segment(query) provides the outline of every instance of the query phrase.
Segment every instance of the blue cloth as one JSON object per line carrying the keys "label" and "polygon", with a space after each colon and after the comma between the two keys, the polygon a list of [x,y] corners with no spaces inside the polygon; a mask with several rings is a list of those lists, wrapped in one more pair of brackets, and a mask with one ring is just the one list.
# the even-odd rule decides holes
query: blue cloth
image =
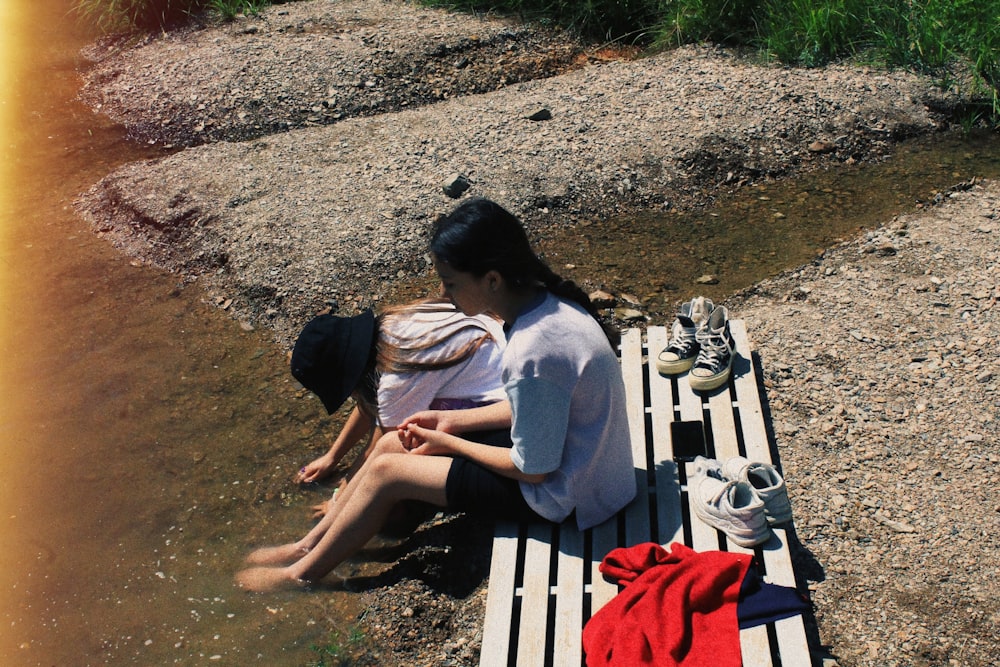
{"label": "blue cloth", "polygon": [[762,582],[759,575],[752,566],[745,576],[741,585],[737,609],[739,628],[744,629],[790,617],[811,609],[811,602],[794,588]]}

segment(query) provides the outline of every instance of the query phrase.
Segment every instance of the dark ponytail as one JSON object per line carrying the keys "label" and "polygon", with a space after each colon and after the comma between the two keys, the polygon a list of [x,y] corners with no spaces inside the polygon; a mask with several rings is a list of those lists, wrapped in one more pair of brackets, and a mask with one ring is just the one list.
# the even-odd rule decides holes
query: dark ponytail
{"label": "dark ponytail", "polygon": [[597,320],[613,347],[617,347],[621,335],[616,329],[603,323],[588,295],[572,280],[563,279],[536,255],[519,220],[497,203],[478,197],[462,203],[451,214],[439,218],[435,223],[430,244],[431,252],[441,261],[459,271],[481,276],[492,270],[496,270],[513,290],[526,290],[535,287],[543,287],[557,296],[577,303]]}
{"label": "dark ponytail", "polygon": [[617,349],[621,340],[621,333],[617,328],[603,320],[589,297],[574,281],[563,278],[551,270],[549,266],[539,259],[540,268],[539,273],[540,282],[552,293],[557,296],[577,303],[587,311],[599,324],[613,349]]}

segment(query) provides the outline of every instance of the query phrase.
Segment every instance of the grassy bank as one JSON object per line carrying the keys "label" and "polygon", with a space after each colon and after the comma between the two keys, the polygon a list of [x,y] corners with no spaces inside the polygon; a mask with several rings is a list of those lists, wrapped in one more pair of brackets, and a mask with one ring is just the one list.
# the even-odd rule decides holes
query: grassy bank
{"label": "grassy bank", "polygon": [[[846,58],[919,70],[939,77],[943,86],[963,84],[965,93],[984,102],[969,112],[968,122],[1000,123],[1000,0],[442,0],[422,0],[425,5],[472,12],[496,12],[544,22],[575,31],[589,39],[637,45],[648,49],[662,49],[689,43],[708,42],[749,49],[768,59],[794,66],[815,67]],[[79,13],[107,30],[159,30],[208,12],[224,19],[257,12],[273,2],[269,0],[77,0]]]}
{"label": "grassy bank", "polygon": [[212,13],[226,20],[232,19],[241,14],[254,14],[270,4],[281,4],[270,0],[76,0],[75,9],[82,18],[93,23],[106,32],[136,31],[147,32],[162,30],[181,25],[202,14]]}

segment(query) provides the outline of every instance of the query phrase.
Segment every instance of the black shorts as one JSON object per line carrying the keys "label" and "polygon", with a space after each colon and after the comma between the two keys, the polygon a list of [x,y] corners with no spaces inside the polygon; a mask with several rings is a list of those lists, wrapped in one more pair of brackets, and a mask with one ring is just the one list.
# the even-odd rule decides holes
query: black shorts
{"label": "black shorts", "polygon": [[[493,518],[511,519],[517,521],[546,521],[531,508],[524,498],[518,481],[495,473],[467,459],[456,457],[451,464],[446,483],[446,494],[448,509]],[[509,430],[470,433],[462,436],[468,440],[496,446],[512,447]]]}

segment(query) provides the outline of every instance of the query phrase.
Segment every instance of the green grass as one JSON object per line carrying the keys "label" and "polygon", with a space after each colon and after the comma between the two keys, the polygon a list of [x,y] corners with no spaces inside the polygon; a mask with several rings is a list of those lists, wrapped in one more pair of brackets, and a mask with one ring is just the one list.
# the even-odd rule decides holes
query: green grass
{"label": "green grass", "polygon": [[353,663],[352,656],[365,641],[365,636],[362,630],[357,626],[352,626],[349,630],[346,638],[342,637],[340,632],[336,630],[330,632],[327,642],[322,645],[313,645],[309,648],[315,653],[316,658],[308,663],[308,667],[347,667]]}
{"label": "green grass", "polygon": [[241,14],[246,15],[254,15],[258,13],[267,6],[273,4],[268,0],[208,0],[206,4],[208,9],[214,12],[226,20],[230,20]]}
{"label": "green grass", "polygon": [[578,3],[547,0],[424,0],[423,4],[467,11],[493,12],[546,21],[597,40],[629,43],[656,49],[705,42],[749,48],[768,58],[789,65],[816,67],[844,59],[856,58],[940,75],[942,84],[953,84],[952,70],[964,68],[972,74],[972,89],[967,92],[987,98],[995,125],[999,115],[998,94],[1000,87],[1000,0],[586,0]]}
{"label": "green grass", "polygon": [[688,43],[709,42],[726,45],[737,46],[750,43],[756,38],[758,31],[754,16],[758,3],[735,0],[687,0],[682,2],[670,1],[661,3],[662,9],[652,32],[654,46],[662,47],[679,46]]}
{"label": "green grass", "polygon": [[171,26],[188,19],[195,3],[189,0],[78,0],[75,6],[77,13],[84,19],[93,23],[102,30],[108,32],[116,32],[126,30],[151,31]]}
{"label": "green grass", "polygon": [[[994,125],[1000,117],[1000,0],[511,0],[422,0],[425,5],[470,12],[497,12],[572,30],[591,40],[660,49],[691,43],[708,42],[755,50],[766,58],[789,65],[815,67],[839,60],[853,58],[913,69],[938,75],[943,86],[968,79],[969,93],[983,99],[992,112],[987,114]],[[278,0],[76,0],[79,12],[107,30],[159,30],[208,11],[225,19],[256,12]],[[969,77],[955,77],[954,71],[969,72]]]}
{"label": "green grass", "polygon": [[856,53],[860,44],[864,42],[864,26],[868,4],[861,0],[790,0],[782,1],[772,0],[768,5],[761,19],[764,29],[759,45],[782,62],[798,64],[809,67],[825,64],[843,55]]}
{"label": "green grass", "polygon": [[229,20],[240,14],[253,14],[273,3],[269,0],[77,0],[75,7],[77,13],[85,20],[90,21],[105,32],[119,32],[130,31],[149,32],[162,30],[188,22],[195,16],[211,12],[224,19]]}

